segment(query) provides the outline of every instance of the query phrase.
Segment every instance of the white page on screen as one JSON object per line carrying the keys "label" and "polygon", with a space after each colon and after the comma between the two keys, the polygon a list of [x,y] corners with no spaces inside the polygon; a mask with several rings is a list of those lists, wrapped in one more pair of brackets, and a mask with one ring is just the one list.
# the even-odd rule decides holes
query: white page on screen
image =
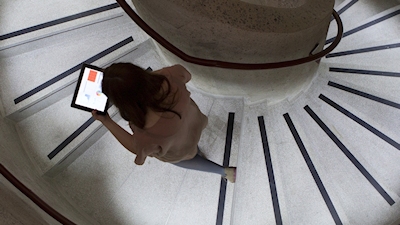
{"label": "white page on screen", "polygon": [[75,104],[90,108],[95,109],[99,111],[104,111],[106,107],[107,100],[107,96],[103,94],[101,86],[103,77],[103,72],[99,71],[89,68],[85,68],[83,75],[82,80],[79,87],[77,96]]}

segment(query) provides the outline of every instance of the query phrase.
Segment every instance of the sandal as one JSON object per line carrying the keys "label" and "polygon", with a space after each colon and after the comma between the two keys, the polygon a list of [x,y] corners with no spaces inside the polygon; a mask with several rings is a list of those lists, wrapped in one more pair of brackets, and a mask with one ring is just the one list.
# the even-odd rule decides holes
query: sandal
{"label": "sandal", "polygon": [[224,168],[225,175],[222,177],[226,180],[230,181],[231,183],[235,183],[236,179],[236,167],[228,167]]}

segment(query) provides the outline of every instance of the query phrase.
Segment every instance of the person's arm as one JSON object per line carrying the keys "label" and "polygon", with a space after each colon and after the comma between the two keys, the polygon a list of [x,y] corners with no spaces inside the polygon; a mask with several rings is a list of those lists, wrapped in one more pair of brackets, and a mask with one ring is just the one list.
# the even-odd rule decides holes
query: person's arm
{"label": "person's arm", "polygon": [[95,112],[97,111],[92,111],[92,115],[95,119],[100,121],[126,149],[136,154],[136,151],[134,151],[133,146],[133,139],[132,134],[131,134],[121,127],[114,121],[111,118],[108,114],[104,115],[99,115]]}
{"label": "person's arm", "polygon": [[170,67],[171,71],[171,73],[176,74],[182,76],[184,84],[185,83],[186,83],[190,81],[191,79],[191,75],[187,70],[186,68],[179,64],[175,64],[177,65],[174,65]]}

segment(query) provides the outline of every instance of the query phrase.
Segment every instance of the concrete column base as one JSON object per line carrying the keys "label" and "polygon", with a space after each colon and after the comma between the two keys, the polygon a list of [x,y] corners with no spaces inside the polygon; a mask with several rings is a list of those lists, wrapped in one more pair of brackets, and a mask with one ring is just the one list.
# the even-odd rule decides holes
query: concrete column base
{"label": "concrete column base", "polygon": [[[321,51],[325,43],[327,30],[331,20],[334,0],[306,0],[268,1],[268,3],[261,1],[250,0],[246,2],[237,0],[150,0],[144,1],[132,0],[141,18],[163,37],[183,52],[193,57],[237,63],[267,63],[287,61],[307,57],[313,52]],[[160,46],[159,51],[170,64],[183,64],[193,75],[193,84],[201,90],[219,95],[236,96],[244,96],[249,102],[267,101],[272,104],[295,96],[307,87],[316,75],[318,64],[313,62],[287,68],[263,70],[238,70],[207,67],[187,63]]]}

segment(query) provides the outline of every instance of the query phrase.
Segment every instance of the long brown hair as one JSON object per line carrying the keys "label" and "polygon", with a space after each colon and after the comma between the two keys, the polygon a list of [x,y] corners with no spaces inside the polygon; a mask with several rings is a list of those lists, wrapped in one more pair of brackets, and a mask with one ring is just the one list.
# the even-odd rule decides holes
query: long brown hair
{"label": "long brown hair", "polygon": [[[171,109],[176,105],[176,92],[172,94],[171,85],[166,76],[151,73],[137,66],[130,63],[115,63],[105,69],[102,85],[102,90],[104,94],[108,96],[111,102],[118,108],[122,118],[132,123],[137,127],[143,129],[146,122],[146,115],[149,108],[157,112],[166,112],[168,111],[176,114],[181,118],[180,114]],[[165,90],[161,87],[165,81],[167,84],[167,89]],[[172,100],[164,101],[172,95]]]}

